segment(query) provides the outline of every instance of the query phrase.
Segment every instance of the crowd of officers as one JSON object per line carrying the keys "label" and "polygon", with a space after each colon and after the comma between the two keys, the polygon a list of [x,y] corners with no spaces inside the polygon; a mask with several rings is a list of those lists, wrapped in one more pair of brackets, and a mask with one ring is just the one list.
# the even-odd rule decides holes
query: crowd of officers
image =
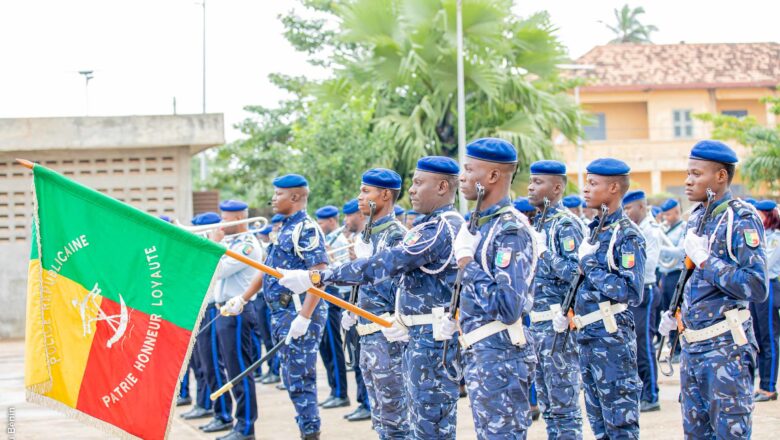
{"label": "crowd of officers", "polygon": [[[402,179],[395,171],[376,167],[362,174],[359,195],[339,209],[333,206],[317,208],[314,219],[307,214],[308,181],[293,173],[274,179],[272,224],[258,232],[243,224],[213,228],[209,238],[280,271],[282,278],[268,276],[225,256],[220,262],[190,364],[197,382],[195,405],[183,418],[212,418],[200,428],[206,432],[230,431],[222,439],[254,439],[257,405],[255,381],[287,389],[302,439],[319,439],[321,428],[319,410],[351,406],[347,393],[347,368],[355,370],[358,407],[344,417],[351,421],[370,420],[380,439],[453,439],[456,432],[456,409],[459,397],[468,396],[478,439],[523,439],[534,418],[543,416],[549,439],[582,439],[581,390],[584,394],[587,419],[596,438],[638,439],[640,412],[659,410],[657,352],[669,352],[663,371],[679,363],[681,408],[686,439],[750,438],[754,403],[777,399],[780,251],[780,218],[774,201],[735,198],[730,189],[737,159],[733,149],[718,141],[697,142],[690,152],[684,192],[693,209],[685,213],[679,200],[671,199],[654,208],[642,190],[630,190],[630,168],[620,160],[603,157],[588,164],[583,199],[566,194],[566,165],[545,159],[531,164],[527,198],[510,200],[510,186],[517,171],[517,151],[511,143],[487,137],[468,144],[462,165],[447,157],[430,156],[419,159],[408,193],[413,211],[398,208]],[[314,287],[355,302],[357,306],[393,323],[388,329],[305,293]],[[207,397],[282,340],[281,350],[265,366],[213,402]],[[230,199],[220,204],[221,213],[197,215],[192,224],[201,225],[247,219],[247,204]],[[317,353],[326,365],[330,395],[318,401],[316,375]],[[478,206],[464,218],[454,207],[457,191]],[[185,375],[179,404],[191,403]],[[676,290],[683,294],[678,310],[672,302]]]}

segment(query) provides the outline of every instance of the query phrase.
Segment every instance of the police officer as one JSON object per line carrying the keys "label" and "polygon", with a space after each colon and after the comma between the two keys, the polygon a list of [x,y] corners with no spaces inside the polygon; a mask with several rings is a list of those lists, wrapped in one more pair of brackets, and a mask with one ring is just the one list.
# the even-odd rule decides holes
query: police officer
{"label": "police officer", "polygon": [[587,230],[587,226],[583,220],[584,216],[583,211],[588,208],[583,207],[584,200],[576,195],[571,195],[563,197],[562,202],[563,206],[572,213],[577,220],[584,232]]}
{"label": "police officer", "polygon": [[761,402],[777,400],[778,393],[776,387],[778,372],[778,334],[780,328],[780,213],[777,208],[777,203],[771,200],[762,200],[754,204],[762,220],[765,230],[767,262],[767,270],[769,281],[769,290],[767,300],[761,303],[751,303],[751,315],[753,319],[754,329],[759,344],[758,365],[758,370],[760,378],[759,388],[755,394],[755,402]]}
{"label": "police officer", "polygon": [[[358,321],[352,313],[343,313],[341,326],[347,331],[355,326],[360,338],[360,370],[364,375],[370,403],[373,429],[378,433],[380,439],[406,439],[409,435],[408,408],[402,370],[402,355],[406,344],[402,342],[389,342],[378,326],[361,317]],[[355,250],[358,258],[369,258],[376,253],[394,246],[400,242],[406,230],[392,212],[392,205],[398,198],[401,188],[401,177],[392,170],[377,168],[366,171],[362,176],[362,183],[358,199],[362,213],[369,215],[368,201],[375,203],[376,207],[369,243],[359,240],[355,241]],[[377,283],[362,285],[358,293],[357,305],[361,308],[389,320],[394,310],[399,277],[392,277]],[[336,282],[336,277],[330,277],[331,282]]]}
{"label": "police officer", "polygon": [[[695,144],[690,153],[686,183],[686,194],[691,202],[703,202],[692,212],[684,240],[685,253],[696,267],[685,287],[681,316],[683,325],[680,382],[684,434],[689,438],[750,438],[752,429],[751,414],[754,409],[752,371],[755,366],[757,344],[749,311],[749,302],[761,302],[768,298],[763,226],[753,207],[733,198],[729,187],[734,175],[737,156],[731,148],[719,141],[704,140]],[[704,214],[708,189],[715,193],[712,213],[705,223],[702,235],[696,235],[696,229]],[[677,326],[676,318],[665,311],[658,331],[664,336]]]}
{"label": "police officer", "polygon": [[449,344],[447,363],[451,364],[455,356],[455,339],[444,340],[438,332],[434,334],[432,309],[446,306],[450,300],[457,271],[452,242],[464,219],[453,209],[459,170],[458,164],[448,157],[430,156],[419,159],[409,192],[413,209],[423,215],[415,220],[416,226],[406,234],[400,245],[381,251],[366,259],[358,259],[335,270],[296,273],[285,276],[282,282],[301,290],[309,286],[330,282],[331,277],[342,282],[365,284],[378,280],[401,276],[400,287],[396,297],[394,326],[380,330],[389,342],[408,342],[403,358],[402,370],[406,381],[410,420],[410,439],[455,439],[458,391],[458,382],[449,378],[441,367],[443,345]]}
{"label": "police officer", "polygon": [[577,249],[583,238],[583,231],[578,218],[561,204],[561,197],[567,185],[566,166],[558,161],[544,160],[533,163],[530,167],[530,180],[528,188],[528,199],[538,210],[544,210],[545,197],[549,203],[545,217],[535,220],[543,222],[541,232],[535,235],[540,255],[532,287],[534,294],[533,309],[530,314],[531,328],[539,361],[535,381],[549,439],[582,439],[582,416],[579,403],[579,392],[581,388],[581,379],[576,344],[571,333],[564,350],[561,340],[554,360],[552,356],[552,346],[555,335],[552,325],[553,314],[559,310],[564,297],[573,286],[578,274]]}
{"label": "police officer", "polygon": [[[685,252],[683,246],[683,239],[688,225],[681,217],[681,207],[676,199],[670,198],[663,202],[660,207],[665,226],[664,232],[667,238],[662,240],[658,269],[660,273],[659,287],[661,291],[661,301],[656,319],[656,327],[663,311],[668,309],[678,281],[684,267]],[[675,362],[679,360],[679,344],[673,356]],[[669,343],[675,339],[676,331],[672,331]]]}
{"label": "police officer", "polygon": [[[590,230],[596,229],[601,219],[601,206],[605,205],[608,209],[602,228],[596,232],[596,243],[583,240],[578,249],[580,271],[584,274],[584,279],[577,292],[572,322],[578,330],[579,358],[585,394],[586,411],[595,438],[625,439],[639,439],[639,404],[642,385],[637,373],[636,336],[633,317],[629,307],[642,303],[645,262],[645,242],[638,228],[625,215],[621,206],[622,198],[628,189],[630,168],[624,162],[610,158],[595,160],[588,165],[584,193],[588,208],[599,209],[599,218],[595,218],[589,225]],[[563,332],[569,327],[569,319],[560,312],[554,317],[553,325],[556,332]]]}
{"label": "police officer", "polygon": [[[234,316],[222,316],[214,322],[218,335],[219,349],[228,377],[235,377],[251,364],[255,348],[251,337],[253,328],[256,324],[256,312],[254,306],[250,305]],[[245,291],[258,271],[254,268],[227,256],[222,257],[215,273],[216,283],[214,293],[216,304],[223,304]],[[231,389],[235,403],[235,415],[236,422],[229,434],[220,438],[224,440],[254,439],[254,423],[257,418],[257,406],[254,381],[248,376]],[[227,248],[257,261],[261,256],[260,246],[254,236],[249,232],[246,223],[214,229],[209,236],[214,241],[224,243]],[[219,204],[223,223],[247,218],[247,203],[235,200],[226,200]]]}
{"label": "police officer", "polygon": [[[479,212],[478,231],[473,235],[465,224],[461,225],[453,245],[459,268],[464,271],[459,313],[460,343],[464,350],[465,377],[478,439],[507,438],[524,438],[531,423],[529,391],[537,361],[531,334],[523,324],[522,317],[530,312],[533,303],[530,288],[536,262],[534,241],[526,216],[514,209],[508,196],[511,182],[517,165],[516,148],[509,142],[494,138],[482,138],[467,144],[466,157],[460,177],[460,190],[467,200],[477,200],[477,184],[484,188],[483,209]],[[439,316],[442,336],[446,338],[457,331],[455,319],[443,311],[433,316]]]}
{"label": "police officer", "polygon": [[661,301],[656,285],[656,268],[658,264],[660,252],[660,227],[648,211],[648,205],[644,191],[634,190],[627,193],[623,199],[623,208],[628,218],[638,226],[644,237],[646,246],[645,250],[646,256],[644,274],[644,293],[642,301],[638,306],[630,307],[634,319],[637,342],[637,362],[638,372],[643,384],[640,406],[640,412],[656,411],[660,410],[658,394],[657,376],[658,372],[653,339],[657,329],[656,317]]}
{"label": "police officer", "polygon": [[412,209],[406,211],[406,214],[404,220],[404,225],[406,229],[410,229],[413,227],[415,219],[416,219],[419,214],[420,213],[418,213]]}
{"label": "police officer", "polygon": [[[287,344],[280,351],[283,382],[295,407],[297,424],[303,440],[319,439],[321,421],[317,405],[316,370],[317,348],[321,339],[327,315],[327,308],[321,305],[318,297],[299,292],[291,292],[274,277],[265,277],[262,291],[271,310],[273,334],[276,340],[286,340]],[[306,209],[309,192],[308,183],[304,177],[295,173],[275,178],[273,184],[275,188],[272,204],[274,212],[285,216],[277,240],[266,260],[267,265],[278,268],[282,271],[293,269],[324,269],[328,262],[324,239],[317,225],[307,214]]]}
{"label": "police officer", "polygon": [[[326,368],[327,378],[331,391],[327,399],[318,404],[324,409],[350,406],[350,401],[347,394],[346,368],[344,353],[344,345],[341,334],[340,327],[342,309],[332,304],[326,303],[322,307],[327,307],[328,311],[323,337],[319,347],[320,355]],[[349,243],[343,235],[342,230],[339,226],[339,210],[335,206],[327,205],[316,210],[315,215],[317,222],[325,237],[326,250],[345,248]],[[349,289],[328,286],[324,291],[345,300]],[[349,255],[348,250],[344,249],[330,256],[334,264],[345,261]]]}
{"label": "police officer", "polygon": [[519,212],[526,216],[526,219],[529,220],[534,217],[536,213],[536,209],[529,201],[528,197],[517,197],[513,202],[513,207]]}

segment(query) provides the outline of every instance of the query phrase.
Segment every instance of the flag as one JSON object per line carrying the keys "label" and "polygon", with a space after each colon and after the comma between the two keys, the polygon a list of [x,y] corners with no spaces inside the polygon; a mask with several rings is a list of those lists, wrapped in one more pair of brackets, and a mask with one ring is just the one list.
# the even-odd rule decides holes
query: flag
{"label": "flag", "polygon": [[157,439],[167,435],[185,359],[189,358],[194,339],[192,330],[198,327],[205,297],[220,259],[225,251],[223,247],[70,180],[40,165],[33,167],[34,183],[34,217],[28,286],[25,355],[25,386],[28,400],[56,409],[119,437]]}

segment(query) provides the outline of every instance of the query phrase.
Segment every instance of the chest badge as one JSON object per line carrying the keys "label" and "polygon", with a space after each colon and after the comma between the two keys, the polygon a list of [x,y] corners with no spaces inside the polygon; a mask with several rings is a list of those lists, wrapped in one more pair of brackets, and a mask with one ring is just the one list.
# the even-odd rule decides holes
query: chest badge
{"label": "chest badge", "polygon": [[752,248],[757,248],[760,243],[760,237],[758,231],[755,229],[745,229],[744,234],[746,245]]}
{"label": "chest badge", "polygon": [[417,231],[409,231],[405,236],[403,240],[403,244],[406,246],[411,246],[417,243],[421,237],[421,233]]}
{"label": "chest badge", "polygon": [[511,261],[512,252],[512,248],[499,248],[496,253],[495,258],[495,266],[499,268],[504,268],[508,267]]}
{"label": "chest badge", "polygon": [[563,241],[562,246],[564,251],[569,252],[573,251],[575,247],[575,242],[573,237],[567,237],[563,239]]}
{"label": "chest badge", "polygon": [[250,244],[245,244],[242,248],[241,252],[246,256],[249,256],[253,250],[253,246]]}
{"label": "chest badge", "polygon": [[634,267],[635,265],[635,256],[633,252],[627,252],[622,254],[621,259],[621,263],[622,267],[626,269],[630,269]]}

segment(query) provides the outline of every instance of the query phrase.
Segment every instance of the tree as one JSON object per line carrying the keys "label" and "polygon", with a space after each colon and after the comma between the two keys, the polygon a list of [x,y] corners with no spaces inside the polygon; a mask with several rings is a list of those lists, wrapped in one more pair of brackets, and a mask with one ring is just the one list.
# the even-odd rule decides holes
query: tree
{"label": "tree", "polygon": [[[780,123],[771,128],[761,124],[752,116],[748,116],[741,118],[725,115],[699,114],[695,117],[713,124],[712,138],[726,140],[735,140],[750,149],[750,155],[741,161],[740,170],[749,187],[754,189],[764,184],[774,196],[780,194]],[[769,111],[776,115],[780,115],[780,97],[774,96],[769,96],[762,99],[762,102],[769,104]]]}
{"label": "tree", "polygon": [[617,36],[608,44],[633,43],[652,43],[650,37],[650,33],[658,31],[657,27],[653,25],[645,25],[640,22],[638,16],[646,13],[643,7],[630,8],[628,4],[619,9],[614,9],[614,14],[616,22],[614,26],[601,22]]}

